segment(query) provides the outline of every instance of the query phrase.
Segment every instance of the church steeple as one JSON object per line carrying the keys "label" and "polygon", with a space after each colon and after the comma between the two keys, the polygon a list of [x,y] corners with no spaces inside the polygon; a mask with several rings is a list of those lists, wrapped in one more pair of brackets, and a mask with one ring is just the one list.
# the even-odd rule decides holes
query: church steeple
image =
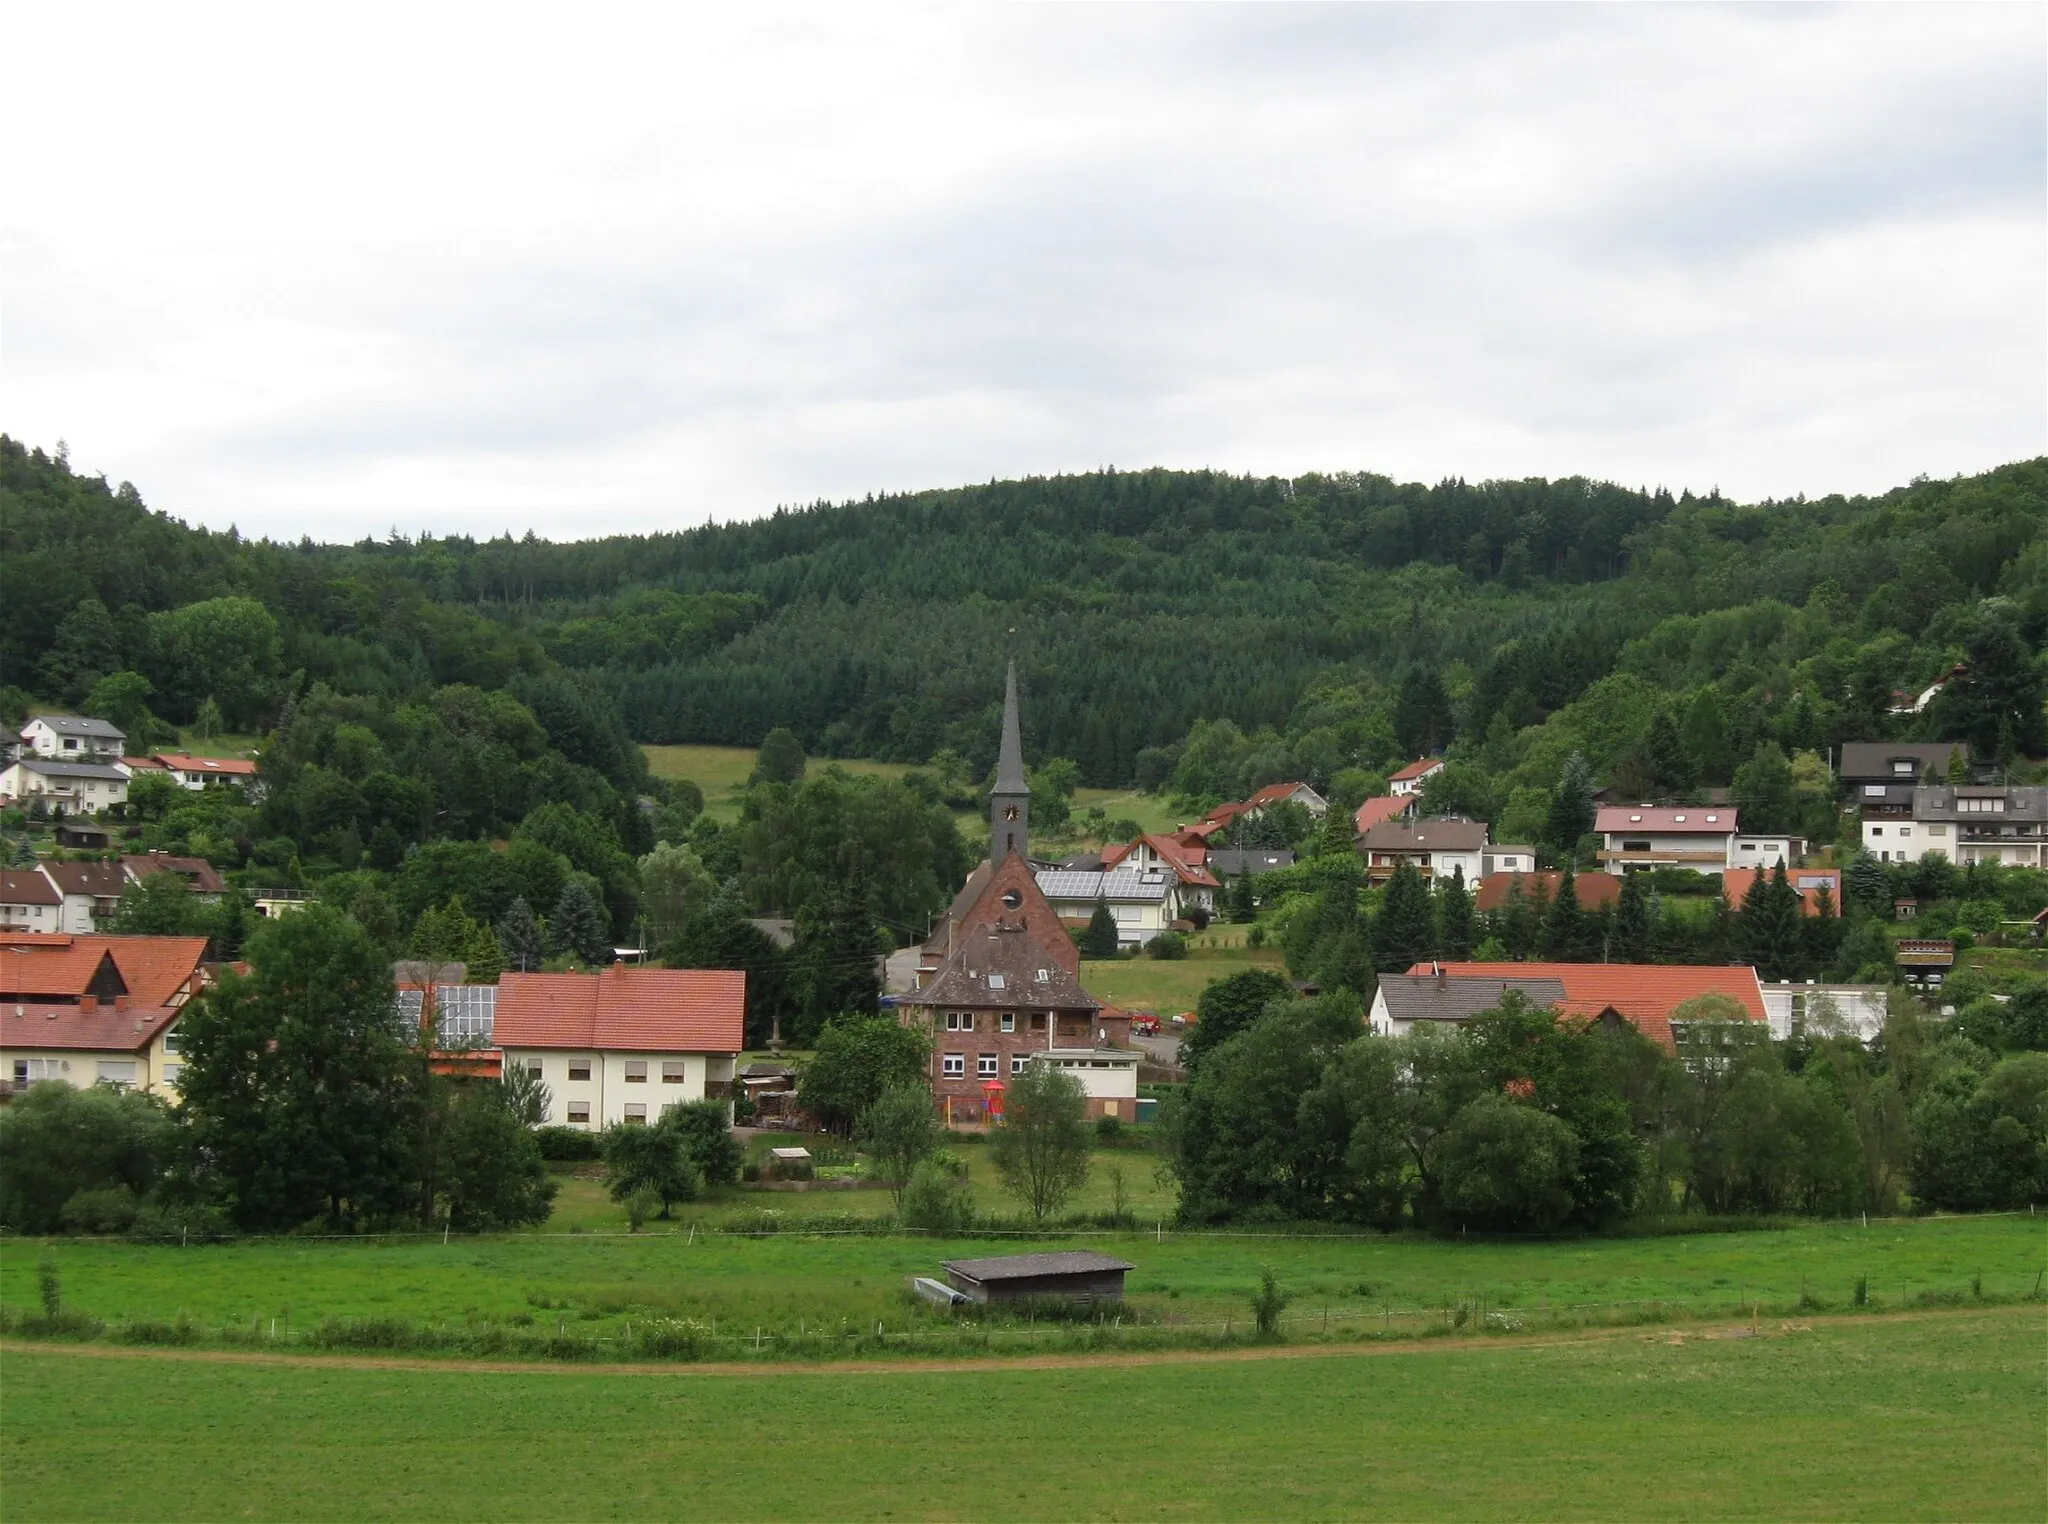
{"label": "church steeple", "polygon": [[1024,773],[1015,666],[1012,659],[1007,672],[1001,741],[995,782],[991,790],[991,825],[989,862],[998,866],[1013,852],[1028,860],[1029,786]]}

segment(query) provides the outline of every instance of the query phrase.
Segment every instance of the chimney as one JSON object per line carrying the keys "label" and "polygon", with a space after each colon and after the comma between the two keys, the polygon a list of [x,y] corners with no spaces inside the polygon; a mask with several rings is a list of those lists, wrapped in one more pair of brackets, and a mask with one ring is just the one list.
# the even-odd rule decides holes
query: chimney
{"label": "chimney", "polygon": [[114,996],[113,1003],[113,1008],[116,1013],[126,1011],[128,1004],[128,997],[123,994]]}
{"label": "chimney", "polygon": [[86,994],[81,996],[79,1006],[82,1013],[90,1013],[96,1011],[98,1003],[96,995]]}
{"label": "chimney", "polygon": [[1447,973],[1440,963],[1435,965],[1436,986],[1439,991],[1447,989],[1448,981]]}

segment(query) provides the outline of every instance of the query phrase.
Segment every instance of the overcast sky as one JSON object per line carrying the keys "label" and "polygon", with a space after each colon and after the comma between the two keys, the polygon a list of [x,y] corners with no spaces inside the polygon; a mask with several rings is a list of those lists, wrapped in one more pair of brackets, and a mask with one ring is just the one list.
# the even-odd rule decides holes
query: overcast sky
{"label": "overcast sky", "polygon": [[1111,465],[1382,472],[1404,479],[1578,474],[1755,496],[1881,489],[2048,451],[2048,11],[2038,4],[1838,7],[728,7],[108,6],[16,6],[0,108],[0,431],[69,454],[186,520],[280,537],[533,529],[560,538],[752,516],[786,503]]}

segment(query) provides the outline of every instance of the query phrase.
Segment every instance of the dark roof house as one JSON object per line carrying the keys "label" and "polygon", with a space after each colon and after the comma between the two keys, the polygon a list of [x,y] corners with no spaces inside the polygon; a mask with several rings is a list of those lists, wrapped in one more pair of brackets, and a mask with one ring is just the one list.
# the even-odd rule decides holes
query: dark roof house
{"label": "dark roof house", "polygon": [[943,1267],[951,1286],[974,1301],[986,1302],[1045,1296],[1085,1299],[1119,1299],[1123,1296],[1125,1275],[1136,1266],[1093,1251],[1064,1251],[944,1262]]}

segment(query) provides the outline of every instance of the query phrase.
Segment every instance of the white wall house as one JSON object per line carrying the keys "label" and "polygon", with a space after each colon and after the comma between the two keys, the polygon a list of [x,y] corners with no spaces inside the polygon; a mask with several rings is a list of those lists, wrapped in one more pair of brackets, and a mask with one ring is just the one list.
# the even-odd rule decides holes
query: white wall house
{"label": "white wall house", "polygon": [[254,789],[258,782],[257,763],[247,759],[197,757],[184,754],[162,753],[152,758],[179,786],[195,791],[221,784],[235,784]]}
{"label": "white wall house", "polygon": [[96,814],[103,808],[126,801],[129,778],[125,772],[112,764],[55,760],[36,755],[24,755],[0,769],[0,802],[26,807],[40,799],[49,809],[71,814]]}
{"label": "white wall house", "polygon": [[113,760],[121,755],[126,734],[105,720],[68,715],[45,714],[32,717],[18,734],[25,752],[44,759],[64,761]]}
{"label": "white wall house", "polygon": [[1495,873],[1533,873],[1536,869],[1536,852],[1532,846],[1517,844],[1501,844],[1482,847],[1480,877],[1484,878]]}
{"label": "white wall house", "polygon": [[1088,1111],[1091,1117],[1110,1116],[1126,1121],[1135,1120],[1138,1091],[1138,1066],[1143,1054],[1135,1049],[1096,1048],[1092,1049],[1056,1048],[1033,1056],[1030,1062],[1053,1067],[1077,1081],[1089,1103]]}
{"label": "white wall house", "polygon": [[743,1045],[745,974],[737,971],[671,970],[615,965],[597,974],[505,974],[499,982],[492,1032],[505,1064],[534,1070],[552,1093],[551,1123],[581,1128],[654,1123],[670,1105],[731,1096],[737,1057]]}
{"label": "white wall house", "polygon": [[63,897],[54,884],[40,872],[30,869],[0,871],[0,931],[55,933],[61,929]]}
{"label": "white wall house", "polygon": [[1138,948],[1169,929],[1182,912],[1182,887],[1175,875],[1156,867],[1150,869],[1120,868],[1101,872],[1059,869],[1041,870],[1035,874],[1037,886],[1063,924],[1080,928],[1090,921],[1098,904],[1106,905],[1117,925],[1120,948]]}
{"label": "white wall house", "polygon": [[1611,871],[1646,867],[1677,866],[1716,872],[1731,866],[1755,866],[1754,862],[1740,861],[1733,850],[1739,818],[1734,808],[1672,808],[1643,805],[1604,806],[1597,811],[1595,829],[1604,839],[1599,862]]}
{"label": "white wall house", "polygon": [[1388,786],[1390,795],[1404,797],[1419,794],[1430,779],[1446,765],[1442,758],[1426,758],[1409,763],[1391,775]]}
{"label": "white wall house", "polygon": [[1881,861],[1915,861],[1929,852],[1957,863],[1986,862],[2032,867],[2048,867],[2048,786],[1962,785],[1922,785],[1913,788],[1909,814],[1901,812],[1896,802],[1873,801],[1863,809],[1862,830],[1864,848]]}
{"label": "white wall house", "polygon": [[1365,860],[1368,879],[1377,882],[1390,878],[1399,864],[1406,862],[1431,881],[1447,881],[1460,871],[1468,888],[1480,882],[1489,850],[1486,823],[1457,817],[1428,817],[1418,820],[1388,820],[1375,825],[1362,834],[1357,845]]}
{"label": "white wall house", "polygon": [[1763,982],[1760,986],[1772,1036],[1782,1041],[1803,1028],[1842,1030],[1867,1043],[1879,1035],[1888,1014],[1887,990],[1882,986],[1779,982]]}

